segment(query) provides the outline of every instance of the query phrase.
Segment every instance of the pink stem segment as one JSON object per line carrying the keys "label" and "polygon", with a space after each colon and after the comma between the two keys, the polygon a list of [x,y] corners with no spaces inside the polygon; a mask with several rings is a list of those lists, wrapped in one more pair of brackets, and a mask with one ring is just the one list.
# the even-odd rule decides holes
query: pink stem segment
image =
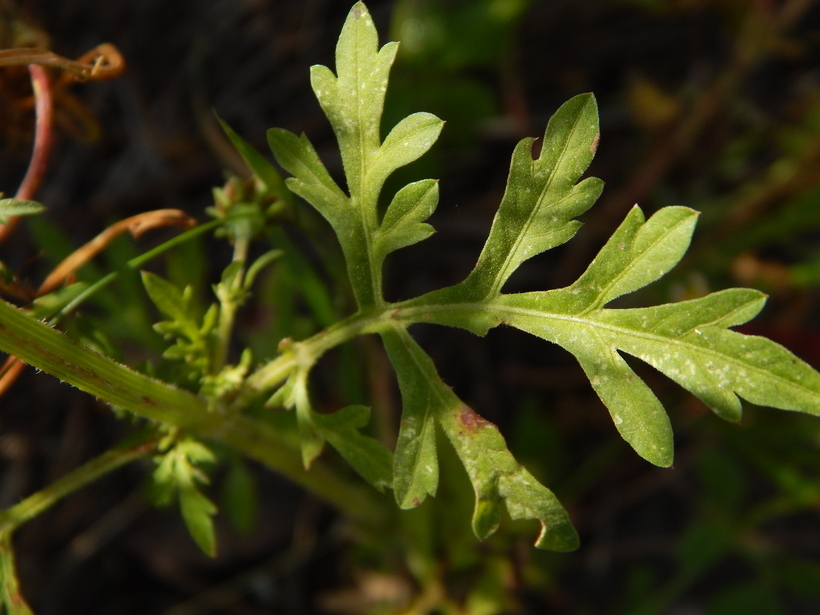
{"label": "pink stem segment", "polygon": [[[46,70],[42,66],[31,63],[28,67],[30,73],[35,100],[36,123],[34,147],[27,172],[15,196],[23,201],[32,199],[44,175],[53,140],[53,99],[52,90]],[[18,221],[18,217],[11,217],[5,225],[0,224],[0,242],[6,239]]]}

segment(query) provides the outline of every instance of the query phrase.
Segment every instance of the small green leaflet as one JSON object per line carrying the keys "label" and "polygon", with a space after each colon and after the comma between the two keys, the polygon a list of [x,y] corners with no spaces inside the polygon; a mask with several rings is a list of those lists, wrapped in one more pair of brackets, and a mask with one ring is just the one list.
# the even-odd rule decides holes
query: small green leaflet
{"label": "small green leaflet", "polygon": [[168,450],[156,458],[157,466],[153,474],[153,478],[157,489],[157,499],[160,504],[167,504],[178,494],[180,509],[184,521],[192,537],[203,552],[212,557],[216,555],[216,541],[212,518],[217,512],[216,506],[200,490],[201,485],[209,485],[210,479],[200,466],[214,463],[216,459],[212,452],[200,442],[189,437],[176,443]]}
{"label": "small green leaflet", "polygon": [[393,485],[392,468],[393,461],[391,452],[380,442],[360,431],[369,423],[370,410],[363,406],[348,406],[330,414],[321,414],[314,411],[311,404],[307,387],[307,371],[297,370],[269,401],[268,405],[295,409],[302,450],[302,460],[307,469],[322,452],[325,442],[329,442],[339,453],[363,478],[380,491]]}
{"label": "small green leaflet", "polygon": [[[9,216],[23,216],[39,214],[45,211],[45,207],[41,204],[37,202],[29,200],[23,200],[12,198],[0,198],[0,224],[7,224]],[[2,193],[0,193],[0,197],[2,197]]]}
{"label": "small green leaflet", "polygon": [[447,406],[448,397],[442,398],[437,389],[428,383],[436,381],[435,368],[430,369],[432,363],[422,349],[410,338],[405,330],[383,332],[382,337],[392,365],[396,371],[403,402],[402,416],[394,457],[394,491],[397,502],[401,508],[408,509],[419,505],[429,495],[435,495],[438,484],[438,464],[435,431],[437,407]]}
{"label": "small green leaflet", "polygon": [[381,225],[377,230],[374,242],[374,251],[379,262],[383,261],[385,256],[391,252],[424,240],[435,232],[432,226],[424,222],[433,212],[437,206],[439,193],[437,181],[428,179],[409,184],[397,192],[387,209]]}

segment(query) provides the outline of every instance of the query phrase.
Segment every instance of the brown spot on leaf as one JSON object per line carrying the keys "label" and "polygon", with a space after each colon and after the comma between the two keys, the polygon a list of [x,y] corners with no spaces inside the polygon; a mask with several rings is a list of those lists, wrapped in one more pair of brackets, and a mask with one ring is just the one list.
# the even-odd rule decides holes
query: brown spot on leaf
{"label": "brown spot on leaf", "polygon": [[598,146],[600,138],[600,133],[596,133],[596,134],[591,144],[589,149],[590,153],[594,155],[596,153]]}
{"label": "brown spot on leaf", "polygon": [[352,7],[351,12],[352,16],[357,19],[361,19],[367,15],[367,11],[365,7],[361,2],[358,2]]}
{"label": "brown spot on leaf", "polygon": [[481,428],[492,427],[495,425],[489,421],[488,421],[475,412],[473,409],[466,405],[462,405],[459,409],[459,420],[462,426],[467,430],[473,432]]}
{"label": "brown spot on leaf", "polygon": [[413,506],[418,506],[420,502],[418,498],[413,498],[412,503],[413,501]]}

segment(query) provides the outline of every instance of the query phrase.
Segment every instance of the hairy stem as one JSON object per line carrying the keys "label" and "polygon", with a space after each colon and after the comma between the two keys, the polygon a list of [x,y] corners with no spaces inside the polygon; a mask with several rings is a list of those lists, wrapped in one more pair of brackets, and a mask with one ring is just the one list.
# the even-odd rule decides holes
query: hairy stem
{"label": "hairy stem", "polygon": [[[142,417],[175,426],[192,434],[224,442],[282,474],[357,519],[375,523],[386,516],[386,500],[380,498],[368,488],[317,462],[308,471],[303,467],[299,445],[260,420],[240,415],[225,416],[208,411],[206,399],[134,371],[92,351],[61,333],[32,318],[5,302],[0,301],[0,350],[14,354],[27,363],[83,390],[110,404],[126,409]],[[286,359],[280,365],[287,372],[291,367]]]}

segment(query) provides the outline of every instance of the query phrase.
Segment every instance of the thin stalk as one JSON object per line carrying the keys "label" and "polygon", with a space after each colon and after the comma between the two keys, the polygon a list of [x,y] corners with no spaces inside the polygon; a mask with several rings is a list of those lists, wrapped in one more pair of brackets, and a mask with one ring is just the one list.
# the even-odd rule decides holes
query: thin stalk
{"label": "thin stalk", "polygon": [[244,225],[246,232],[238,233],[234,243],[233,257],[232,262],[242,262],[242,270],[234,279],[232,288],[226,293],[224,297],[220,297],[220,309],[216,345],[210,372],[217,375],[227,364],[236,313],[244,298],[241,290],[244,283],[250,240],[250,230],[249,225]]}
{"label": "thin stalk", "polygon": [[10,534],[20,526],[43,512],[67,496],[102,476],[111,472],[132,461],[146,456],[153,452],[161,437],[155,433],[146,433],[136,440],[109,450],[96,458],[79,467],[5,511],[0,518],[0,538]]}
{"label": "thin stalk", "polygon": [[283,382],[295,369],[308,370],[329,350],[360,335],[379,332],[397,326],[391,310],[388,305],[388,309],[359,312],[337,323],[302,341],[288,343],[280,356],[257,369],[245,382],[245,396],[252,396],[274,388]]}
{"label": "thin stalk", "polygon": [[11,543],[10,536],[0,537],[0,590],[3,594],[0,597],[0,607],[4,606],[8,607],[9,615],[34,615],[30,607],[22,595],[19,589],[19,584],[15,568],[14,557]]}
{"label": "thin stalk", "polygon": [[[178,235],[158,246],[126,262],[127,269],[135,270],[147,262],[174,247],[221,225],[223,221],[217,220],[212,221],[199,225]],[[115,271],[106,275],[90,286],[60,310],[49,322],[49,326],[55,326],[61,318],[67,316],[91,297],[116,279],[120,274]]]}
{"label": "thin stalk", "polygon": [[[34,145],[28,169],[24,178],[16,194],[16,198],[23,200],[28,200],[32,199],[44,175],[53,140],[53,92],[48,76],[44,68],[36,64],[29,64],[29,69],[35,100],[35,110],[36,116]],[[8,218],[7,224],[0,224],[0,242],[5,240],[17,224],[19,217],[13,216]]]}

